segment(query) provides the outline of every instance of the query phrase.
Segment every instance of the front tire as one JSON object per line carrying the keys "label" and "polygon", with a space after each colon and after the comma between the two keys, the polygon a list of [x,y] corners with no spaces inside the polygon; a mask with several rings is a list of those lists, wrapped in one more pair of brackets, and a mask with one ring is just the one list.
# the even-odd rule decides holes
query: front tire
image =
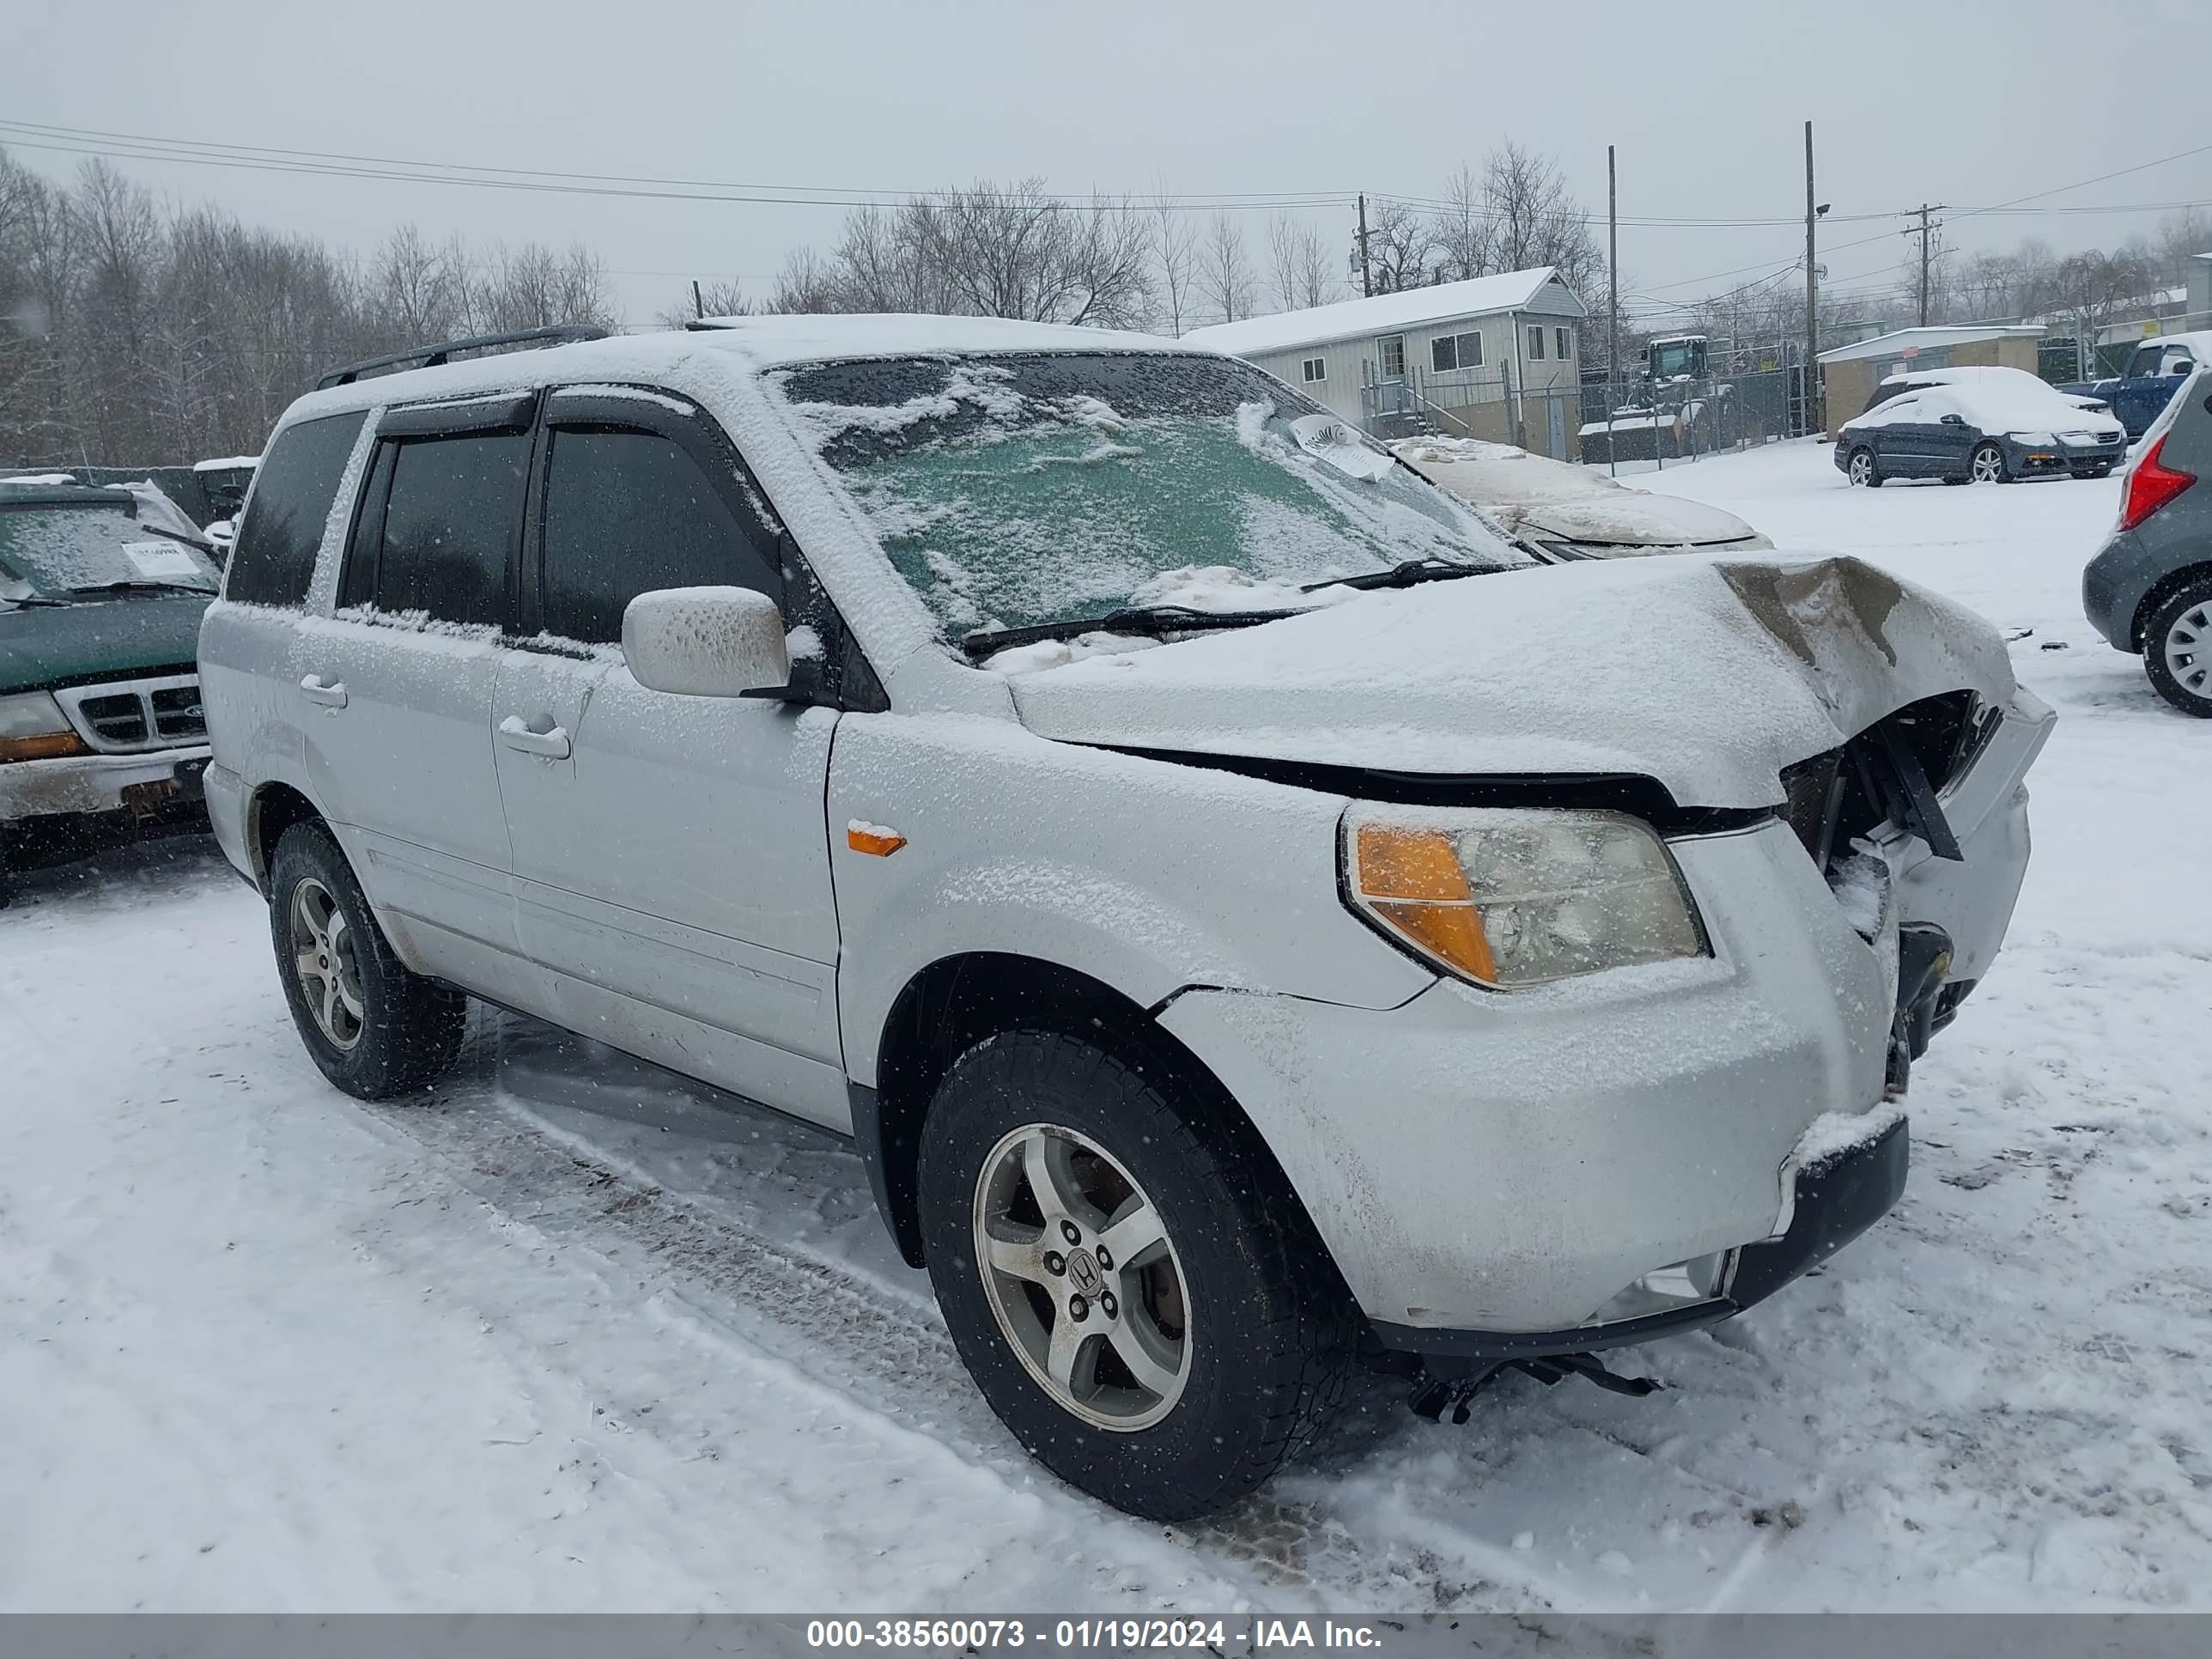
{"label": "front tire", "polygon": [[335,1086],[361,1099],[379,1100],[416,1091],[447,1072],[458,1054],[464,1033],[467,1000],[462,994],[410,972],[392,951],[337,842],[322,824],[301,822],[283,831],[270,864],[270,924],[279,973],[296,1025],[315,1065]]}
{"label": "front tire", "polygon": [[1847,460],[1847,480],[1850,484],[1878,489],[1885,482],[1878,463],[1870,448],[1861,447],[1851,453]]}
{"label": "front tire", "polygon": [[2143,654],[2147,673],[2152,685],[2172,706],[2192,716],[2212,719],[2212,579],[2194,582],[2166,598],[2152,614],[2143,629]]}
{"label": "front tire", "polygon": [[1973,450],[1970,458],[1970,477],[1975,483],[2010,483],[2014,478],[2001,446],[1985,441]]}
{"label": "front tire", "polygon": [[961,1055],[940,1085],[922,1130],[919,1173],[921,1230],[932,1282],[960,1355],[993,1409],[1031,1454],[1065,1480],[1121,1509],[1158,1522],[1179,1522],[1212,1512],[1250,1493],[1316,1435],[1341,1400],[1357,1352],[1351,1303],[1279,1179],[1250,1146],[1203,1112],[1170,1073],[1054,1031],[1021,1030],[994,1036]]}

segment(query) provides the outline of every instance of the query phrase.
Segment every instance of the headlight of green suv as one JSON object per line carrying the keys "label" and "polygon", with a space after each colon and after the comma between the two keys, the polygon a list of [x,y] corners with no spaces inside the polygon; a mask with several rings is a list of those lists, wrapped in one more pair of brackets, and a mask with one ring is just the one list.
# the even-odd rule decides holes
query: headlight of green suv
{"label": "headlight of green suv", "polygon": [[54,698],[46,692],[0,696],[0,763],[48,758],[87,752],[86,747],[75,733]]}
{"label": "headlight of green suv", "polygon": [[1656,833],[1642,820],[1617,812],[1511,809],[1447,811],[1356,805],[1346,811],[1341,833],[1345,891],[1354,909],[1392,939],[1458,977],[1492,988],[1521,988],[1625,966],[1711,954],[1678,867]]}

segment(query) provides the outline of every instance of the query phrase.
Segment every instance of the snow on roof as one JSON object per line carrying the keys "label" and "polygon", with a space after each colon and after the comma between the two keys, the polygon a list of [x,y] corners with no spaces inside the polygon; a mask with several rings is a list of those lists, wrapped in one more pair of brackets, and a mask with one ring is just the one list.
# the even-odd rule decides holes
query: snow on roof
{"label": "snow on roof", "polygon": [[527,350],[477,356],[442,365],[373,375],[305,394],[286,413],[289,421],[397,402],[412,403],[584,380],[657,382],[720,359],[714,374],[746,376],[779,367],[843,359],[979,355],[1006,352],[1154,352],[1198,355],[1206,349],[1154,335],[988,318],[884,313],[758,316],[710,319],[714,327],[652,331]]}
{"label": "snow on roof", "polygon": [[2186,346],[2201,357],[2212,356],[2212,328],[2172,332],[2147,337],[2139,343],[2154,346],[2179,345]]}
{"label": "snow on roof", "polygon": [[243,455],[201,460],[193,464],[192,470],[196,472],[236,470],[247,470],[258,468],[260,459],[259,455]]}
{"label": "snow on roof", "polygon": [[652,378],[704,354],[738,360],[742,369],[770,369],[784,365],[872,356],[975,356],[990,352],[1201,352],[1205,348],[1160,336],[1048,323],[1018,323],[1001,316],[925,316],[884,313],[828,316],[716,316],[711,326],[645,331],[523,352],[499,352],[428,368],[374,374],[303,396],[294,414],[324,414],[389,403],[405,403],[589,378],[605,381]]}
{"label": "snow on roof", "polygon": [[[1544,267],[1429,286],[1190,330],[1182,337],[1183,343],[1245,356],[1398,331],[1443,321],[1528,307],[1556,275],[1555,266]],[[1584,308],[1562,289],[1559,314],[1582,316]]]}
{"label": "snow on roof", "polygon": [[1909,347],[1930,351],[1955,345],[2002,338],[2039,338],[2045,331],[2039,325],[1977,324],[1905,328],[1819,353],[1817,361],[1824,364],[1899,356]]}
{"label": "snow on roof", "polygon": [[[676,336],[686,343],[704,343],[744,353],[763,364],[806,362],[837,358],[1024,351],[1171,351],[1187,348],[1178,342],[1155,335],[994,318],[885,313],[752,316],[710,319],[715,326]],[[656,337],[634,335],[633,341]]]}

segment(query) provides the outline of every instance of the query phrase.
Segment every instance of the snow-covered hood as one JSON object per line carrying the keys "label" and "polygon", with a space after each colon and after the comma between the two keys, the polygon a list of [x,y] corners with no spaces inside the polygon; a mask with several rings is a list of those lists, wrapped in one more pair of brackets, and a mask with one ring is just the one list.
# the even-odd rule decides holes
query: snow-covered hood
{"label": "snow-covered hood", "polygon": [[1089,744],[1439,775],[1642,775],[1656,778],[1685,807],[1755,807],[1780,804],[1782,767],[1837,746],[1893,710],[1924,696],[1964,689],[2006,703],[2015,688],[2006,647],[1990,623],[1952,602],[1850,557],[1783,561],[1688,558],[1519,569],[1388,592],[1249,629],[1081,661],[1009,680],[1019,717],[1042,737]]}
{"label": "snow-covered hood", "polygon": [[1630,546],[1691,546],[1751,540],[1757,533],[1749,524],[1731,514],[1698,501],[1626,490],[1617,498],[1595,497],[1575,501],[1538,503],[1524,507],[1492,507],[1494,516],[1514,519],[1510,526],[1522,533],[1590,544]]}
{"label": "snow-covered hood", "polygon": [[1699,502],[1638,490],[1583,466],[1532,454],[1518,447],[1480,441],[1429,439],[1402,440],[1390,447],[1400,458],[1448,492],[1475,505],[1510,533],[1601,545],[1651,548],[1736,543],[1764,547],[1753,527],[1735,515]]}

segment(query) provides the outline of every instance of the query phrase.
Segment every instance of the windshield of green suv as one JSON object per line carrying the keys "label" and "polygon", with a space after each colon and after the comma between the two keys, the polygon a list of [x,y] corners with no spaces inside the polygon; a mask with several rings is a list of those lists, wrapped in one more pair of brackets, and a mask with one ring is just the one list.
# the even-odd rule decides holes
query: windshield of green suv
{"label": "windshield of green suv", "polygon": [[1529,562],[1468,510],[1330,414],[1243,362],[1207,356],[1096,354],[855,362],[801,368],[780,378],[803,429],[845,480],[896,566],[949,632],[1021,628],[1097,616],[1124,606],[1172,605],[1207,611],[1279,611],[1316,604],[1305,587],[1425,560],[1486,569]]}
{"label": "windshield of green suv", "polygon": [[0,600],[65,599],[112,588],[178,586],[214,594],[220,580],[216,566],[196,549],[150,531],[119,504],[9,504],[0,499]]}

